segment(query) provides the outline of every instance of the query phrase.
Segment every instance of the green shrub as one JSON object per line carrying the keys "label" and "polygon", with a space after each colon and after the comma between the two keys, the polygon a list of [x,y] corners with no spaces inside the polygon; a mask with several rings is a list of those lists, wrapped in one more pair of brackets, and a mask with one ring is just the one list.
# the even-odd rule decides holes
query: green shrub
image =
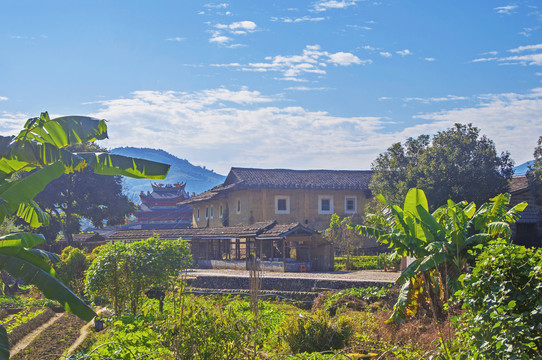
{"label": "green shrub", "polygon": [[[381,269],[377,262],[377,256],[351,256],[350,259],[349,270],[370,270]],[[346,270],[346,256],[337,256],[334,258],[335,264],[334,268],[336,272],[337,271]]]}
{"label": "green shrub", "polygon": [[352,334],[352,326],[342,317],[335,321],[324,313],[319,312],[314,316],[300,316],[289,321],[284,325],[282,333],[282,339],[293,353],[301,353],[305,352],[310,353],[341,349],[347,345],[349,339]]}
{"label": "green shrub", "polygon": [[[350,288],[339,291],[327,293],[324,297],[323,303],[321,305],[322,308],[327,311],[330,315],[334,316],[338,308],[343,307],[348,307],[360,310],[370,303],[390,298],[390,287],[382,288],[375,286],[363,288]],[[315,305],[319,305],[317,301]]]}
{"label": "green shrub", "polygon": [[155,287],[165,290],[171,287],[180,270],[187,267],[191,261],[191,257],[188,244],[183,240],[162,240],[158,237],[152,237],[148,239],[126,244],[118,242],[106,245],[98,251],[95,259],[90,266],[87,272],[85,284],[88,295],[95,297],[105,297],[112,303],[117,316],[128,309],[135,315],[144,299],[143,292]]}
{"label": "green shrub", "polygon": [[542,351],[542,250],[525,249],[525,247],[507,244],[494,244],[484,250],[477,259],[476,265],[471,274],[463,275],[460,279],[464,284],[464,288],[455,294],[463,304],[463,308],[467,310],[459,319],[455,319],[458,329],[458,340],[454,350],[463,353],[464,358],[495,359],[540,359]]}
{"label": "green shrub", "polygon": [[81,296],[84,292],[84,288],[85,272],[88,268],[89,262],[85,253],[79,249],[69,246],[62,251],[60,258],[62,260],[54,265],[58,278],[74,292]]}

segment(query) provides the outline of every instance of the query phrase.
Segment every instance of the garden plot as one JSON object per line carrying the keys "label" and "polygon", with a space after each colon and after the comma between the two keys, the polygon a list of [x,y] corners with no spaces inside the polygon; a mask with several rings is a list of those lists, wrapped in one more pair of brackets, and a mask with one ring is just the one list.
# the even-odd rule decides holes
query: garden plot
{"label": "garden plot", "polygon": [[68,313],[56,313],[48,307],[43,308],[26,308],[12,315],[5,316],[2,320],[2,322],[8,331],[11,353],[11,359],[38,359],[46,355],[58,354],[59,357],[68,349],[80,335],[80,329],[87,323],[75,316]]}

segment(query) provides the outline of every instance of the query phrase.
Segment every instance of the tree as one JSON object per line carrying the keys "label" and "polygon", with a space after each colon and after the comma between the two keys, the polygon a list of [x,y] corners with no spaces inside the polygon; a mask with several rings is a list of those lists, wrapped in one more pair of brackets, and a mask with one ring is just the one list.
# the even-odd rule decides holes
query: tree
{"label": "tree", "polygon": [[361,246],[362,238],[355,232],[353,226],[352,228],[353,221],[352,217],[346,217],[341,220],[338,214],[333,214],[331,218],[329,229],[326,229],[325,234],[326,238],[333,242],[342,253],[346,255],[346,270],[350,270],[350,254],[355,247]]}
{"label": "tree", "polygon": [[[144,160],[104,153],[73,153],[65,149],[70,145],[108,138],[105,121],[81,116],[67,116],[51,120],[46,112],[38,118],[29,119],[25,124],[23,130],[16,136],[0,136],[0,224],[9,216],[14,214],[23,219],[32,227],[38,227],[48,223],[48,216],[33,200],[36,195],[43,190],[48,183],[64,174],[91,168],[95,173],[105,175],[124,175],[139,178],[164,179],[169,169],[169,165]],[[32,248],[46,240],[42,235],[30,233],[15,233],[0,237],[0,270],[4,270],[15,277],[22,278],[28,284],[36,285],[47,298],[58,301],[67,310],[85,320],[89,321],[96,315],[94,311],[58,280],[54,270],[46,259],[55,263],[59,260],[56,255]],[[0,325],[0,359],[9,359],[9,346],[5,328]],[[27,176],[16,176],[21,172],[32,172]]]}
{"label": "tree", "polygon": [[540,136],[537,142],[537,146],[535,147],[533,155],[534,157],[534,161],[529,167],[527,174],[528,179],[530,188],[532,192],[536,202],[539,207],[542,208],[542,136]]}
{"label": "tree", "polygon": [[523,202],[509,209],[510,194],[500,194],[477,209],[475,203],[462,202],[456,203],[451,200],[433,212],[429,213],[428,201],[423,190],[412,188],[406,195],[403,208],[392,204],[381,194],[376,197],[386,208],[384,215],[369,215],[372,226],[357,225],[356,230],[361,235],[374,237],[391,248],[397,256],[408,256],[416,258],[402,273],[398,280],[403,286],[390,320],[400,322],[409,315],[415,314],[424,297],[428,298],[432,310],[435,316],[439,316],[442,310],[442,304],[459,289],[458,277],[465,271],[467,264],[474,265],[474,255],[472,251],[477,245],[485,245],[493,240],[502,239],[509,242],[511,234],[510,224],[518,220],[518,214],[526,208],[527,203]]}
{"label": "tree", "polygon": [[124,244],[118,242],[104,246],[88,269],[85,283],[89,296],[105,296],[112,303],[117,316],[127,308],[136,316],[141,302],[143,292],[153,288],[168,289],[171,277],[176,277],[181,269],[185,268],[189,265],[191,257],[188,245],[184,240],[162,240],[158,236],[132,243]]}
{"label": "tree", "polygon": [[[61,230],[70,247],[74,244],[72,235],[81,231],[80,220],[83,217],[90,220],[94,226],[99,228],[103,227],[105,221],[109,225],[116,225],[123,224],[126,216],[135,211],[135,206],[122,191],[122,176],[107,176],[94,173],[91,169],[87,168],[79,172],[65,174],[47,184],[44,190],[35,197],[35,201],[49,215],[50,221],[49,225],[39,228],[38,231],[43,234],[49,243],[53,242]],[[84,144],[77,146],[71,146],[69,150],[78,152],[82,150],[86,151],[90,150],[102,152],[106,151],[93,144]]]}
{"label": "tree", "polygon": [[409,189],[416,187],[424,190],[431,201],[429,205],[430,209],[434,209],[437,205],[445,203],[449,198],[456,202],[464,200],[481,203],[499,193],[508,192],[508,182],[513,173],[513,163],[508,152],[504,152],[499,156],[496,151],[494,143],[484,135],[480,136],[480,130],[472,125],[455,124],[452,128],[437,133],[432,139],[427,135],[421,135],[417,138],[408,138],[404,145],[400,143],[393,144],[387,151],[379,155],[372,165],[373,175],[370,187],[374,194],[382,194],[393,204],[400,204]]}

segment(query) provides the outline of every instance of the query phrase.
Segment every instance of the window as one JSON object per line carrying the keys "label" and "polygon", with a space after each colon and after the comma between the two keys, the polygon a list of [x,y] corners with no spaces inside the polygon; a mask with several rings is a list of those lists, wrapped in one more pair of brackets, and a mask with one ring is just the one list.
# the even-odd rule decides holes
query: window
{"label": "window", "polygon": [[241,200],[237,200],[237,214],[240,214],[241,212]]}
{"label": "window", "polygon": [[200,210],[198,207],[197,211],[197,215],[196,220],[199,221],[200,219]]}
{"label": "window", "polygon": [[220,204],[219,209],[219,218],[222,218],[223,216],[223,206],[224,205]]}
{"label": "window", "polygon": [[205,219],[208,220],[209,218],[209,209],[210,208],[206,207],[205,212]]}
{"label": "window", "polygon": [[354,196],[348,196],[346,197],[345,198],[345,207],[344,212],[346,213],[353,214],[357,212],[357,198]]}
{"label": "window", "polygon": [[210,210],[210,219],[213,219],[214,217],[214,210],[213,205],[211,205]]}
{"label": "window", "polygon": [[328,196],[320,195],[318,198],[318,213],[321,214],[332,214],[333,212],[333,196]]}
{"label": "window", "polygon": [[290,212],[290,197],[288,196],[282,196],[278,195],[280,196],[275,196],[275,214],[289,214]]}

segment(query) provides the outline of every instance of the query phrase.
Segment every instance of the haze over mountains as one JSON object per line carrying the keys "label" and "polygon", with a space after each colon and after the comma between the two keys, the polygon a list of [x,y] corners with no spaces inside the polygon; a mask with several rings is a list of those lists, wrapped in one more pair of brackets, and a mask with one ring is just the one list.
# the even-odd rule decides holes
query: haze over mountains
{"label": "haze over mountains", "polygon": [[125,178],[125,191],[129,198],[138,203],[140,203],[139,195],[141,191],[152,191],[151,182],[164,183],[169,183],[186,182],[186,190],[190,193],[194,192],[198,194],[220,184],[225,180],[225,176],[218,174],[213,171],[200,166],[193,165],[187,160],[179,158],[163,150],[157,149],[130,147],[123,147],[110,150],[111,153],[145,159],[170,164],[171,168],[166,179],[162,181],[142,179]]}

